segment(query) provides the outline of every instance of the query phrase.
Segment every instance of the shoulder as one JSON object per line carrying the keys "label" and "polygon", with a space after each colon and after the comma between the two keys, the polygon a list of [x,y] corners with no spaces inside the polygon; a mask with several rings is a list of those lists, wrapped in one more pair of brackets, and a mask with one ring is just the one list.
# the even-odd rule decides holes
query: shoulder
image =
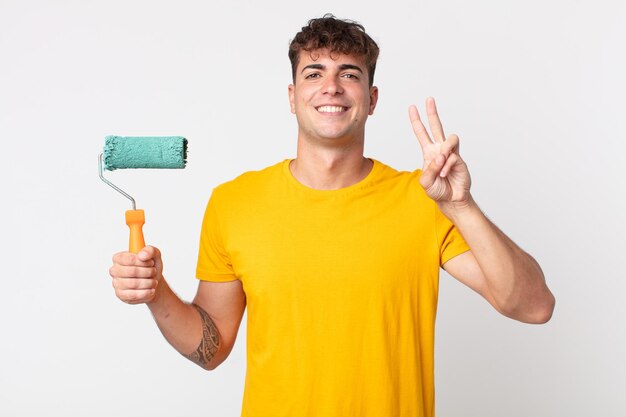
{"label": "shoulder", "polygon": [[281,174],[285,160],[278,163],[264,168],[263,169],[250,171],[245,172],[231,180],[219,185],[216,189],[225,192],[234,192],[243,189],[260,186],[271,182],[277,179]]}
{"label": "shoulder", "polygon": [[223,183],[214,188],[212,198],[217,198],[230,200],[234,199],[237,200],[242,198],[248,201],[256,195],[261,195],[270,187],[275,186],[277,181],[281,180],[283,167],[287,160],[285,160],[259,170],[248,171],[229,181]]}
{"label": "shoulder", "polygon": [[397,188],[411,194],[416,193],[421,196],[425,196],[423,189],[419,183],[419,180],[422,173],[422,169],[418,169],[411,171],[399,170],[377,160],[373,160],[378,171],[375,180],[376,185],[383,186],[386,188]]}

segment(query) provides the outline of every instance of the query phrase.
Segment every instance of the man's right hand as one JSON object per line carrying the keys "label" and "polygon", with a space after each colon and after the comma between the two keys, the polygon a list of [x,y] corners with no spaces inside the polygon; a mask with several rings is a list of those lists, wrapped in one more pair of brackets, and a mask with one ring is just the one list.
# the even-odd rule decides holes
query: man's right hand
{"label": "man's right hand", "polygon": [[155,299],[159,282],[162,278],[162,273],[163,267],[160,250],[155,247],[147,246],[137,254],[126,252],[122,252],[118,253],[113,256],[113,265],[109,270],[116,296],[121,300],[129,304],[151,303]]}

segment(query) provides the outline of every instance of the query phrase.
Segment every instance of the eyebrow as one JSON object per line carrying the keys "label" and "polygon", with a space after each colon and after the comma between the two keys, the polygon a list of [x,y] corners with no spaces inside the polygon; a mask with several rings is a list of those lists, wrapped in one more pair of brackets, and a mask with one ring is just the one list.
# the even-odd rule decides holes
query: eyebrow
{"label": "eyebrow", "polygon": [[[340,70],[344,70],[349,69],[356,70],[363,74],[363,71],[359,66],[351,64],[341,64],[339,67]],[[322,70],[326,69],[326,66],[322,64],[309,64],[302,69],[301,73],[308,69],[315,69]]]}

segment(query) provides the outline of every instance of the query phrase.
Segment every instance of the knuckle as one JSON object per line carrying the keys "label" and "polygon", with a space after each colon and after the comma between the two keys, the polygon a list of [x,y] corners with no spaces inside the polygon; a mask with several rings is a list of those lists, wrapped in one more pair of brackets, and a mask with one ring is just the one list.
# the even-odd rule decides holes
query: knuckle
{"label": "knuckle", "polygon": [[122,263],[126,265],[131,265],[135,263],[136,261],[136,255],[130,252],[123,252],[120,257],[120,263]]}
{"label": "knuckle", "polygon": [[137,293],[136,292],[132,292],[128,294],[128,302],[131,303],[136,303],[139,301],[139,297]]}
{"label": "knuckle", "polygon": [[141,280],[134,278],[120,278],[113,281],[113,287],[121,291],[134,291],[142,288],[142,284]]}
{"label": "knuckle", "polygon": [[119,278],[121,279],[116,279],[113,284],[114,288],[115,288],[120,291],[125,291],[131,289],[132,289],[132,285],[129,285],[131,281],[127,279],[125,279]]}
{"label": "knuckle", "polygon": [[133,277],[138,278],[146,278],[150,273],[150,268],[138,266],[133,268]]}
{"label": "knuckle", "polygon": [[114,264],[121,265],[130,265],[134,264],[136,260],[136,256],[133,254],[129,252],[120,252],[116,254],[115,254],[113,258],[113,260]]}
{"label": "knuckle", "polygon": [[129,301],[127,291],[119,289],[116,289],[115,293],[118,298],[122,301],[126,303],[130,302]]}
{"label": "knuckle", "polygon": [[146,270],[150,268],[148,268],[140,266],[134,266],[133,268],[132,266],[132,271],[131,273],[133,278],[144,278],[146,275]]}
{"label": "knuckle", "polygon": [[135,304],[141,301],[138,292],[136,291],[127,291],[125,295],[124,296],[124,301],[129,304]]}
{"label": "knuckle", "polygon": [[129,279],[124,281],[124,288],[130,290],[134,290],[138,288],[138,284],[136,279]]}
{"label": "knuckle", "polygon": [[123,251],[114,254],[113,259],[114,261],[118,261],[124,258],[127,252]]}

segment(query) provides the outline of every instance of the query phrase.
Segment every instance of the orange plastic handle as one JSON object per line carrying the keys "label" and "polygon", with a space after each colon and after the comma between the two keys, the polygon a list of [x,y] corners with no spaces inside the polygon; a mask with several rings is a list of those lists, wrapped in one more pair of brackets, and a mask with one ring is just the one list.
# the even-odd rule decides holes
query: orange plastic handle
{"label": "orange plastic handle", "polygon": [[126,211],[126,223],[130,229],[129,248],[129,252],[137,253],[145,247],[145,243],[143,234],[142,227],[145,223],[145,217],[144,210],[130,210]]}

